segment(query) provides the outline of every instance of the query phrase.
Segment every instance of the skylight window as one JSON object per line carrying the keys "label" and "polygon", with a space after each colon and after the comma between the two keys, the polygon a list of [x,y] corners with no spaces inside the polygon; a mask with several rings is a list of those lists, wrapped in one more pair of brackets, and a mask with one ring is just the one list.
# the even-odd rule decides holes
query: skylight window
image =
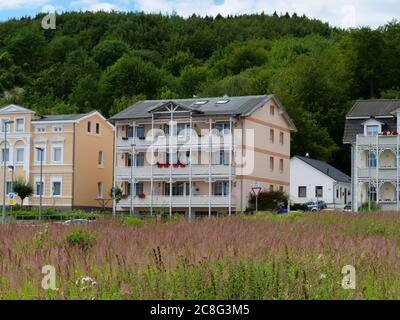
{"label": "skylight window", "polygon": [[203,105],[207,103],[209,101],[205,100],[201,100],[197,101],[193,104],[196,105]]}
{"label": "skylight window", "polygon": [[231,100],[227,99],[223,99],[219,100],[215,103],[218,104],[225,104],[229,102]]}

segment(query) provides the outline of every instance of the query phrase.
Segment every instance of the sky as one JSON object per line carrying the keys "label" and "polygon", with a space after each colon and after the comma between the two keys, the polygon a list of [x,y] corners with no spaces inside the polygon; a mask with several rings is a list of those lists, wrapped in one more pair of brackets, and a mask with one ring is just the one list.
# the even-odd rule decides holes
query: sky
{"label": "sky", "polygon": [[32,16],[40,12],[57,11],[55,12],[87,10],[94,11],[108,11],[142,11],[150,13],[159,13],[170,14],[174,12],[182,16],[187,17],[195,13],[199,15],[215,15],[219,13],[224,16],[228,15],[252,13],[262,13],[271,14],[275,11],[279,13],[296,13],[300,15],[304,14],[311,18],[317,18],[334,26],[345,28],[368,26],[375,28],[395,19],[400,19],[400,0],[63,0],[59,1],[49,0],[0,0],[0,21],[5,21],[13,17]]}

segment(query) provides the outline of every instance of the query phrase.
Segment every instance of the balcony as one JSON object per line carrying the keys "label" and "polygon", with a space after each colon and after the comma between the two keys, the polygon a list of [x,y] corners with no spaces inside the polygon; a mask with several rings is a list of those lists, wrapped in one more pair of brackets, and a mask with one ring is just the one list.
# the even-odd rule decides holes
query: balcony
{"label": "balcony", "polygon": [[[134,170],[134,175],[137,181],[144,180],[150,180],[153,172],[153,179],[164,179],[168,178],[170,174],[170,170],[172,171],[172,175],[174,179],[179,179],[181,178],[187,180],[190,174],[190,166],[186,165],[188,166],[182,167],[173,167],[175,166],[159,168],[158,166],[153,166],[153,170],[151,166],[135,167]],[[225,177],[229,176],[230,172],[230,165],[211,165],[211,174],[214,178],[219,177]],[[209,165],[192,165],[192,178],[199,177],[207,177],[209,174]],[[130,179],[131,171],[131,167],[116,167],[116,178],[120,180],[125,179]],[[235,172],[234,168],[232,168],[232,174],[236,173]]]}
{"label": "balcony", "polygon": [[399,136],[386,136],[382,135],[376,136],[370,136],[358,135],[358,146],[366,146],[373,145],[373,146],[377,144],[378,141],[379,145],[383,146],[387,145],[388,146],[397,146],[398,142],[400,138]]}
{"label": "balcony", "polygon": [[[198,207],[207,208],[209,205],[209,195],[196,195],[191,197],[191,207]],[[229,196],[211,196],[211,206],[216,207],[225,208],[229,206]],[[165,208],[169,207],[170,200],[170,196],[165,196],[153,195],[153,207],[158,207]],[[172,204],[174,208],[180,207],[185,208],[189,207],[189,196],[172,196]],[[145,207],[150,208],[151,202],[151,197],[152,196],[148,195],[144,198],[134,197],[133,203],[135,207]],[[125,208],[130,207],[130,199],[129,197],[120,201],[117,205],[121,208]],[[235,199],[236,198],[232,197],[231,202],[231,206],[234,207],[236,203]]]}
{"label": "balcony", "polygon": [[[379,168],[379,179],[382,180],[389,180],[396,179],[397,177],[397,168],[391,167],[385,167],[383,168]],[[377,169],[375,168],[359,168],[358,171],[358,178],[361,179],[376,179],[377,177]]]}

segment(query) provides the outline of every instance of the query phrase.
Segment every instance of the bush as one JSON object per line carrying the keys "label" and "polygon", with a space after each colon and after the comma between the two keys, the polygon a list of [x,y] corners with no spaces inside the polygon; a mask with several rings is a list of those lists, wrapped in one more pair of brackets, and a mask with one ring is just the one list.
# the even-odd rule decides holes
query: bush
{"label": "bush", "polygon": [[[277,209],[281,204],[285,207],[287,207],[288,202],[288,198],[286,194],[284,192],[278,191],[264,191],[266,192],[261,192],[258,197],[258,210],[263,211],[271,211]],[[256,197],[252,193],[249,198],[249,208],[254,210],[255,208]]]}
{"label": "bush", "polygon": [[80,229],[71,229],[68,233],[65,238],[66,241],[70,246],[79,247],[80,249],[85,251],[93,247],[96,242],[96,236],[89,231],[88,230]]}
{"label": "bush", "polygon": [[122,218],[122,224],[124,225],[131,226],[135,226],[142,225],[144,221],[140,218],[138,217],[128,216],[130,217],[126,217]]}

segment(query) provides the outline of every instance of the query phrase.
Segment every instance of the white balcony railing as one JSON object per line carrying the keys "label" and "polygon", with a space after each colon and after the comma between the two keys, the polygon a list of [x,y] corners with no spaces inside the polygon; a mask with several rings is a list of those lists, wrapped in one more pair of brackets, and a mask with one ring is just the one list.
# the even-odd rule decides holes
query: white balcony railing
{"label": "white balcony railing", "polygon": [[[157,178],[168,177],[170,174],[170,168],[160,168],[155,165],[152,170],[151,166],[135,167],[134,170],[134,175],[137,180],[150,180],[153,173],[153,178]],[[211,165],[211,175],[214,177],[225,176],[229,176],[231,170],[229,165]],[[188,178],[190,174],[190,167],[188,166],[175,168],[174,166],[171,167],[172,175],[177,178],[181,177]],[[192,165],[192,176],[208,176],[209,172],[209,165]],[[116,167],[116,175],[117,179],[129,179],[131,175],[131,167]],[[235,170],[236,169],[232,168],[232,174],[235,174]]]}
{"label": "white balcony railing", "polygon": [[[152,200],[150,195],[146,195],[145,198],[134,197],[133,201],[134,207],[143,207],[150,208],[152,202],[154,207],[160,207],[165,208],[169,207],[170,200],[170,196],[164,196],[154,195]],[[209,204],[209,195],[195,195],[191,197],[191,207],[202,207],[206,208]],[[212,207],[229,207],[229,196],[211,196],[210,198]],[[189,205],[189,196],[172,196],[172,204],[174,208],[178,207],[187,208]],[[119,207],[122,208],[130,207],[131,201],[129,197],[121,200],[118,204]],[[231,202],[231,206],[235,206],[236,201],[234,197],[232,197]]]}
{"label": "white balcony railing", "polygon": [[[377,177],[377,169],[375,168],[359,168],[358,171],[358,178],[361,179],[376,179]],[[379,168],[379,179],[385,180],[396,179],[397,175],[397,169],[395,168]]]}
{"label": "white balcony railing", "polygon": [[372,136],[358,135],[358,144],[359,146],[363,146],[376,145],[378,141],[378,143],[383,146],[386,145],[390,146],[397,145],[398,137],[396,136],[386,136],[382,135],[376,136]]}

